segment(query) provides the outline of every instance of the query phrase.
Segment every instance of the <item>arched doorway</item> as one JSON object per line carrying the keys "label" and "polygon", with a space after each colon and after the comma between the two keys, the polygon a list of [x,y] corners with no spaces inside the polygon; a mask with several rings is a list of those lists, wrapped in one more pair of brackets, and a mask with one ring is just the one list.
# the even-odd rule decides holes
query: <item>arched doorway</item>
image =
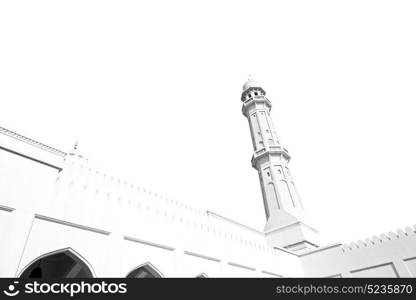
{"label": "arched doorway", "polygon": [[20,276],[22,278],[35,278],[50,279],[73,278],[92,278],[93,274],[88,266],[75,252],[70,249],[67,249],[42,256],[30,264],[23,272]]}
{"label": "arched doorway", "polygon": [[157,271],[155,267],[148,263],[145,264],[136,268],[129,273],[126,277],[129,278],[162,278],[162,275]]}

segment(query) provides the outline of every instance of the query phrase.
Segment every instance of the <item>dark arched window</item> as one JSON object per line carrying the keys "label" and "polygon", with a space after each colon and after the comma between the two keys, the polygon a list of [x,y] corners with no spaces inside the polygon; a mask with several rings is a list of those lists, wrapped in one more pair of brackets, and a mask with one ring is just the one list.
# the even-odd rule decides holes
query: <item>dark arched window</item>
{"label": "dark arched window", "polygon": [[130,272],[127,276],[127,278],[160,278],[162,277],[160,273],[152,266],[150,264],[146,264],[144,265],[139,267]]}
{"label": "dark arched window", "polygon": [[50,279],[73,278],[92,278],[93,276],[91,271],[87,264],[80,259],[73,251],[69,250],[63,250],[63,251],[41,257],[35,261],[25,269],[25,271],[21,274],[20,278],[35,278]]}

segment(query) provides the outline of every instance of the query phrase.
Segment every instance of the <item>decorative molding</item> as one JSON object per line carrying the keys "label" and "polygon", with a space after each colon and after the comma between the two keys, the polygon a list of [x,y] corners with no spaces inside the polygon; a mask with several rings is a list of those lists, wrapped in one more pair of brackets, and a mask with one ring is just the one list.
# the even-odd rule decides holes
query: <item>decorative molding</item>
{"label": "decorative molding", "polygon": [[273,276],[281,278],[284,276],[275,273],[263,270],[260,272],[262,273]]}
{"label": "decorative molding", "polygon": [[385,263],[377,265],[367,267],[353,270],[349,272],[352,274],[363,271],[374,269],[381,267],[387,266],[391,266],[393,270],[397,277],[400,277],[396,268],[393,262],[387,262],[389,263]]}
{"label": "decorative molding", "polygon": [[0,205],[0,210],[1,210],[9,212],[13,212],[15,209],[16,208],[8,207],[9,206]]}
{"label": "decorative molding", "polygon": [[334,243],[336,244],[327,245],[329,246],[320,247],[316,249],[314,249],[305,253],[298,255],[300,257],[306,256],[311,254],[327,250],[338,247],[342,246],[342,244],[340,243]]}
{"label": "decorative molding", "polygon": [[0,127],[0,133],[21,141],[38,148],[49,152],[59,156],[61,157],[65,157],[67,153],[39,142],[24,136],[12,131],[2,127]]}
{"label": "decorative molding", "polygon": [[231,219],[228,218],[220,215],[216,213],[209,211],[207,211],[208,216],[212,216],[217,218],[228,222],[243,228],[254,232],[258,234],[264,235],[264,233],[248,226],[240,223]]}
{"label": "decorative molding", "polygon": [[0,146],[0,149],[8,152],[22,157],[33,161],[47,166],[59,170],[57,171],[61,171],[63,169],[59,167],[48,163],[37,159],[32,157],[15,151],[4,147]]}
{"label": "decorative molding", "polygon": [[302,225],[308,228],[314,232],[317,233],[319,233],[320,232],[306,224],[301,221],[295,221],[295,222],[285,225],[279,228],[273,229],[266,232],[265,233],[265,234],[269,234],[273,232],[276,232],[284,230],[290,227],[292,227],[296,225]]}
{"label": "decorative molding", "polygon": [[257,269],[255,268],[239,264],[238,263],[228,262],[228,266],[229,265],[236,267],[245,269],[249,270],[254,271]]}
{"label": "decorative molding", "polygon": [[416,260],[416,257],[412,257],[408,258],[402,260],[405,262]]}
{"label": "decorative molding", "polygon": [[291,158],[289,154],[285,148],[278,146],[269,146],[268,150],[267,148],[262,148],[263,151],[258,151],[254,154],[253,155],[251,159],[251,163],[253,168],[257,169],[257,162],[263,158],[267,156],[274,155],[279,155],[285,157],[289,163]]}
{"label": "decorative molding", "polygon": [[200,258],[216,262],[220,262],[221,260],[216,258],[210,257],[205,255],[194,253],[195,252],[184,251],[184,254]]}
{"label": "decorative molding", "polygon": [[276,246],[272,247],[276,250],[277,250],[288,253],[288,254],[292,254],[292,255],[300,257],[299,256],[299,255],[291,251],[291,250]]}
{"label": "decorative molding", "polygon": [[50,217],[37,214],[35,214],[35,219],[39,219],[41,220],[59,224],[84,230],[101,234],[105,235],[109,235],[111,232],[95,228],[66,221],[57,219]]}
{"label": "decorative molding", "polygon": [[128,240],[129,241],[138,243],[154,247],[166,250],[173,251],[176,249],[173,247],[152,242],[139,239],[127,236],[124,236],[124,240]]}
{"label": "decorative molding", "polygon": [[[290,247],[294,247],[300,245],[305,244],[305,243],[310,245],[311,246],[315,247],[313,248],[318,248],[319,246],[306,240],[301,240],[301,241],[291,244],[285,246],[285,248],[289,249]],[[301,248],[303,249],[307,249],[307,247],[303,247],[305,248]],[[300,250],[299,248],[297,251]]]}

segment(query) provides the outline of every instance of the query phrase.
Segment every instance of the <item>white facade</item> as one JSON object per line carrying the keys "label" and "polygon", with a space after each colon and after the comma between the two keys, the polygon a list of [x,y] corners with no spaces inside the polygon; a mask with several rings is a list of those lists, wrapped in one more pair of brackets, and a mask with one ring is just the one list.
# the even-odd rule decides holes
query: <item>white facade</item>
{"label": "white facade", "polygon": [[378,276],[401,277],[416,277],[416,227],[347,245],[335,244],[328,246],[319,244],[318,232],[303,219],[303,207],[288,167],[289,153],[279,144],[269,112],[272,106],[263,89],[251,79],[244,86],[242,97],[244,115],[248,118],[254,149],[252,164],[259,174],[267,220],[265,230],[261,232],[200,208],[173,201],[102,172],[75,150],[68,154],[0,127],[0,277],[40,276],[64,276],[54,269],[52,257],[66,260],[69,266],[64,277],[88,276],[101,277],[144,277],[140,270],[146,269],[151,276],[176,277],[295,277],[309,276],[330,277]]}

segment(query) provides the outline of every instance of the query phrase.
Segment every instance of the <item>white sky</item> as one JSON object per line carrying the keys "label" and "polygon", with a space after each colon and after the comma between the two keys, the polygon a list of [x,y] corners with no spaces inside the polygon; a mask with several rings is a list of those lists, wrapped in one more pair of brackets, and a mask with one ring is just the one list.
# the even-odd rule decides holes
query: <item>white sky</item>
{"label": "white sky", "polygon": [[250,165],[252,149],[248,123],[241,113],[240,97],[242,86],[249,73],[261,83],[273,105],[272,114],[280,140],[292,155],[290,167],[306,210],[316,218],[315,226],[334,241],[349,242],[415,224],[416,120],[416,1],[214,1],[0,1],[0,125],[65,151],[69,150],[78,137],[80,151],[102,169],[177,200],[193,203],[260,229],[264,226],[265,220],[257,172]]}

